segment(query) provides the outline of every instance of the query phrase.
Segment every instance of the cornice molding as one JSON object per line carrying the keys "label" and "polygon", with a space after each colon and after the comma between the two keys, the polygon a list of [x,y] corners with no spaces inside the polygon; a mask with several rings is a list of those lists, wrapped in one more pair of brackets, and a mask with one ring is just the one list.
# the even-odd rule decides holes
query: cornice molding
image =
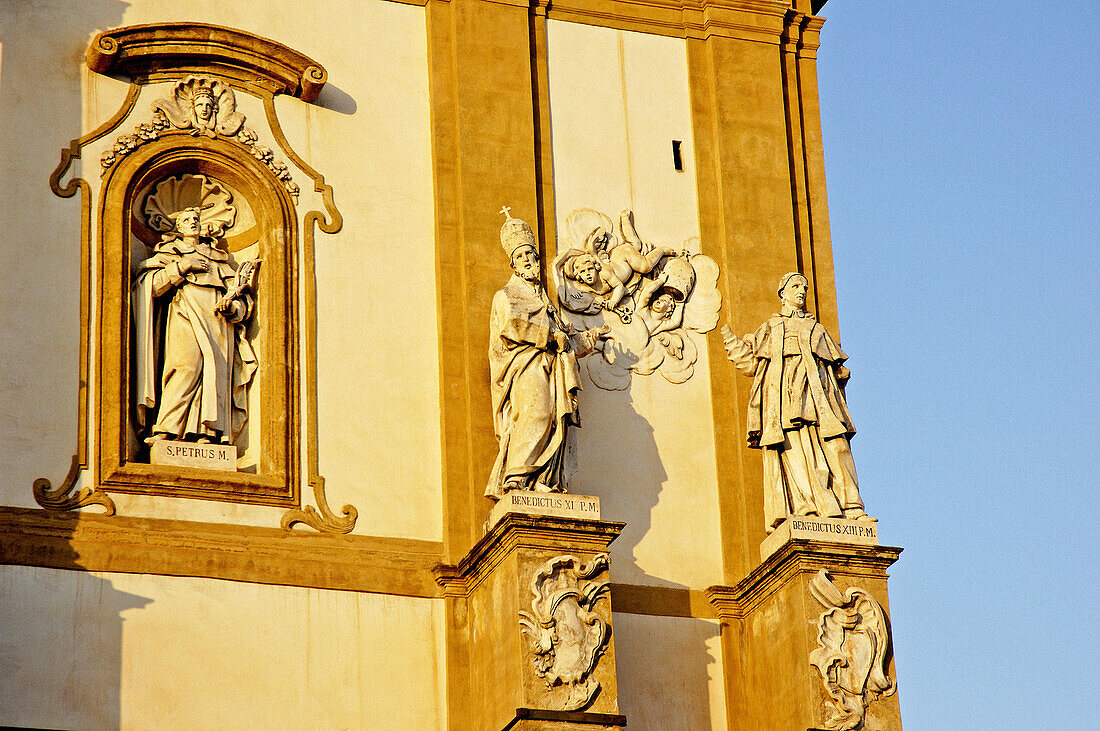
{"label": "cornice molding", "polygon": [[442,543],[412,539],[349,535],[343,536],[284,531],[279,529],[173,520],[67,513],[0,506],[0,563],[62,569],[222,579],[264,584],[389,594],[435,599],[443,595],[433,580],[432,568],[442,559]]}
{"label": "cornice molding", "polygon": [[886,569],[896,561],[903,548],[883,546],[865,546],[796,539],[787,543],[734,586],[711,586],[706,591],[706,596],[723,624],[742,618],[753,611],[764,599],[799,574],[814,574],[821,569],[854,577],[881,579],[887,578]]}
{"label": "cornice molding", "polygon": [[172,78],[191,73],[220,73],[243,84],[265,86],[273,93],[289,94],[308,102],[316,99],[327,80],[327,72],[321,65],[309,57],[272,40],[239,30],[202,23],[160,23],[129,26],[100,32],[93,40],[86,54],[87,67],[98,73],[152,80]]}
{"label": "cornice molding", "polygon": [[786,15],[791,10],[791,3],[780,0],[560,0],[532,0],[532,12],[546,15],[549,19],[569,21],[605,27],[683,38],[705,39],[714,36],[767,43],[777,45],[783,32]]}
{"label": "cornice molding", "polygon": [[596,553],[605,551],[625,527],[626,523],[576,519],[553,516],[537,516],[515,513],[505,515],[456,565],[440,564],[434,568],[435,578],[445,596],[466,596],[510,554],[518,549],[548,550],[570,553]]}

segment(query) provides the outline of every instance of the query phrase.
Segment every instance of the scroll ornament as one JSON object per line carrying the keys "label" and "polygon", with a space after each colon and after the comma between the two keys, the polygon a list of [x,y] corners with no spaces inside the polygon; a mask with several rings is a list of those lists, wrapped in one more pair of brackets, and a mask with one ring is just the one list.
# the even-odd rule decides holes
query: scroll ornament
{"label": "scroll ornament", "polygon": [[830,730],[849,731],[862,727],[867,706],[879,698],[896,693],[896,682],[888,676],[886,667],[890,644],[889,631],[885,614],[881,606],[869,593],[859,588],[849,588],[843,596],[823,568],[809,581],[809,591],[826,609],[818,620],[818,648],[810,653],[810,663],[819,669],[827,694],[825,728]]}
{"label": "scroll ornament", "polygon": [[597,352],[582,361],[594,385],[606,390],[625,390],[630,384],[632,374],[645,375],[659,373],[669,382],[679,384],[691,378],[699,352],[690,332],[707,333],[716,326],[722,299],[717,287],[719,269],[714,259],[695,252],[699,239],[687,239],[679,250],[643,241],[636,230],[633,211],[622,211],[617,227],[604,212],[582,207],[569,213],[562,228],[561,252],[554,263],[555,282],[564,317],[577,329],[609,327],[609,334],[596,345]]}
{"label": "scroll ornament", "polygon": [[131,133],[117,136],[114,146],[101,156],[101,175],[105,175],[120,160],[143,144],[157,139],[173,129],[186,131],[193,136],[231,139],[248,149],[249,153],[270,169],[297,202],[300,191],[287,165],[275,158],[272,149],[259,144],[256,132],[244,125],[245,116],[236,110],[235,94],[231,88],[219,80],[198,76],[189,76],[175,84],[171,98],[154,101],[151,105],[152,119],[136,126]]}
{"label": "scroll ornament", "polygon": [[588,564],[582,564],[573,555],[563,555],[551,559],[541,566],[532,579],[532,612],[519,612],[521,629],[529,640],[535,672],[546,681],[547,689],[561,685],[569,691],[559,710],[571,711],[586,708],[595,698],[600,689],[600,683],[590,676],[609,641],[610,627],[594,610],[596,602],[610,591],[608,580],[599,581],[594,578],[609,570],[609,557],[606,553],[596,555]]}

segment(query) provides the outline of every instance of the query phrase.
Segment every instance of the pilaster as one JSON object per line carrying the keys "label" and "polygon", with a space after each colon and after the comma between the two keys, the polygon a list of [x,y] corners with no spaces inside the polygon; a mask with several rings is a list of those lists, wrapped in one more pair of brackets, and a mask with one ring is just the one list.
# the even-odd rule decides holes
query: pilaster
{"label": "pilaster", "polygon": [[[435,574],[446,598],[451,619],[448,642],[461,648],[462,662],[449,663],[449,685],[464,689],[463,696],[452,698],[449,728],[491,731],[506,729],[586,731],[624,726],[625,718],[619,714],[609,580],[605,551],[625,526],[621,523],[508,513],[456,564],[437,566]],[[572,653],[597,657],[589,674],[555,681],[554,669],[540,674],[536,638],[531,635],[540,619],[546,620],[554,642],[552,657],[566,658]],[[571,633],[573,627],[583,627],[583,633],[603,631],[598,649],[594,644],[570,645],[579,636]],[[582,623],[571,624],[577,605],[579,601]],[[577,689],[583,684],[591,689],[587,692]],[[577,698],[591,698],[578,706]],[[540,606],[540,595],[549,601]],[[564,568],[559,574],[547,569]]]}
{"label": "pilaster", "polygon": [[[711,586],[706,593],[722,624],[722,641],[730,728],[772,728],[817,730],[825,727],[827,692],[821,673],[811,662],[813,652],[819,647],[819,634],[823,613],[830,608],[817,600],[811,586],[822,569],[841,592],[856,587],[877,601],[885,613],[888,638],[887,568],[896,561],[902,549],[883,546],[862,546],[795,539],[790,541],[734,586]],[[900,731],[901,725],[897,693],[892,691],[867,704],[864,728]],[[892,652],[886,647],[884,663],[887,677],[895,677]],[[860,624],[856,631],[866,634]]]}

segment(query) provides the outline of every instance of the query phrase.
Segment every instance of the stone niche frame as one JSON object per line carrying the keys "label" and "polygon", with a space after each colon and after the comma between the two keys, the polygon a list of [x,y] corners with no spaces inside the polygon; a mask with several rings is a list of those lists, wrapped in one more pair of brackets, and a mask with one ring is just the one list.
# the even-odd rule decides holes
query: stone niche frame
{"label": "stone niche frame", "polygon": [[[298,234],[294,204],[284,186],[265,166],[236,143],[178,132],[167,134],[134,150],[104,175],[99,209],[101,270],[98,347],[98,483],[109,491],[197,498],[288,507],[299,505],[299,446],[302,440],[294,416],[300,411],[298,356]],[[262,267],[256,314],[262,324],[266,343],[257,351],[260,367],[253,388],[260,388],[260,458],[257,474],[165,467],[136,461],[127,437],[132,428],[130,347],[116,347],[131,340],[130,251],[132,212],[139,203],[135,196],[148,184],[181,173],[202,174],[248,192],[249,204],[256,216]]]}
{"label": "stone niche frame", "polygon": [[[345,505],[336,513],[326,503],[324,479],[318,472],[314,242],[316,230],[335,235],[343,225],[330,185],[288,144],[275,111],[274,96],[285,93],[307,102],[315,100],[328,79],[326,70],[310,58],[279,43],[243,31],[200,23],[166,23],[123,27],[98,33],[88,48],[85,61],[92,72],[129,78],[130,87],[118,111],[98,127],[62,148],[60,163],[50,176],[50,189],[61,198],[81,197],[80,363],[76,449],[67,475],[55,488],[46,477],[33,482],[35,502],[48,510],[65,511],[99,505],[111,516],[117,508],[109,493],[137,493],[160,497],[185,497],[288,508],[279,523],[284,530],[303,525],[327,533],[351,533],[359,516],[355,506]],[[189,470],[134,461],[130,453],[130,291],[129,250],[133,199],[146,183],[181,173],[203,174],[225,182],[245,194],[260,226],[259,254],[263,259],[256,310],[264,328],[258,375],[261,454],[256,473]],[[141,93],[151,84],[182,81],[191,75],[217,79],[238,94],[258,98],[264,112],[247,119],[269,147],[223,135],[198,135],[170,127],[130,148],[101,166],[97,158],[116,137],[149,118],[146,109],[153,96]],[[303,468],[313,500],[302,495]],[[312,183],[312,192],[300,191],[294,181]],[[63,182],[83,153],[86,161]],[[99,291],[98,305],[93,309],[92,291]],[[97,394],[92,412],[91,388]]]}

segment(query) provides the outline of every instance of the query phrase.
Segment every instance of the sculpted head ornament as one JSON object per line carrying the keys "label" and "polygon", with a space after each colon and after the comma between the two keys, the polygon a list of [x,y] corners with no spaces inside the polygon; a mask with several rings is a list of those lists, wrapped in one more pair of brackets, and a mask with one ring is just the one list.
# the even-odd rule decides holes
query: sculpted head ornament
{"label": "sculpted head ornament", "polygon": [[500,231],[500,242],[505,252],[510,259],[517,250],[524,246],[529,246],[538,250],[533,229],[524,221],[510,216],[510,207],[504,206],[500,212],[507,217]]}

